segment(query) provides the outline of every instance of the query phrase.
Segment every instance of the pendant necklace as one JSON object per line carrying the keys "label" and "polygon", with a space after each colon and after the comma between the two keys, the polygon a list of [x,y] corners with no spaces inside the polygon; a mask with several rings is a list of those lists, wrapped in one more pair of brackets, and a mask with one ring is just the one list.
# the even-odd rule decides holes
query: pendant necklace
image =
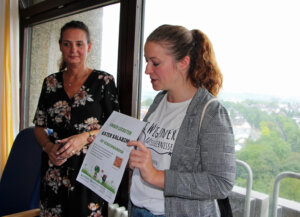
{"label": "pendant necklace", "polygon": [[[69,87],[73,86],[72,85],[71,81],[70,83],[69,81],[67,85],[69,86],[67,87]],[[88,71],[88,69],[84,71],[84,73],[85,75]]]}

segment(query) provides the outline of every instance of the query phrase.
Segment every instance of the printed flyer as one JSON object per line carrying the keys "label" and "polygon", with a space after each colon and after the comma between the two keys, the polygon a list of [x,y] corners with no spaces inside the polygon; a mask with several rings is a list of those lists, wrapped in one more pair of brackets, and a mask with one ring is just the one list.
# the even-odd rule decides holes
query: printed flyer
{"label": "printed flyer", "polygon": [[137,140],[146,123],[135,118],[114,111],[102,127],[94,141],[90,146],[83,162],[76,181],[78,181],[93,191],[109,203],[113,203],[125,169],[127,164],[130,152],[132,148],[127,146],[127,142],[131,140]]}

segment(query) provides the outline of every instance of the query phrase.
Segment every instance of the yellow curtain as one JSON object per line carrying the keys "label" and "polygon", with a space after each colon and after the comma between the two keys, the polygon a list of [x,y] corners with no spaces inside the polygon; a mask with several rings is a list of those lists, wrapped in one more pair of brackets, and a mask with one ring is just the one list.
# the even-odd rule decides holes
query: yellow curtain
{"label": "yellow curtain", "polygon": [[3,63],[2,94],[1,98],[2,102],[2,107],[1,118],[2,122],[1,123],[2,127],[1,134],[1,163],[0,174],[2,174],[3,170],[13,143],[13,130],[12,107],[12,101],[11,78],[11,62],[10,39],[10,0],[6,0],[5,13],[4,43],[3,50],[4,50],[3,57]]}

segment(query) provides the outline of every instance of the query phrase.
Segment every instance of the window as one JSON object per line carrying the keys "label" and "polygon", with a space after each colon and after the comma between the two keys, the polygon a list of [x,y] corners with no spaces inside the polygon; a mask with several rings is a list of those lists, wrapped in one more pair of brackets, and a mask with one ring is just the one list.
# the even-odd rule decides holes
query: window
{"label": "window", "polygon": [[[251,166],[254,176],[253,190],[268,194],[272,194],[274,179],[280,172],[287,171],[300,172],[300,91],[299,78],[300,64],[298,60],[300,55],[300,35],[299,24],[300,16],[297,10],[299,5],[296,0],[286,1],[280,0],[276,1],[268,0],[263,1],[257,0],[246,1],[232,0],[223,1],[221,0],[201,1],[187,0],[183,1],[177,0],[148,0],[145,7],[144,40],[158,26],[164,24],[171,24],[182,25],[190,29],[200,29],[209,37],[213,45],[218,63],[224,77],[223,89],[218,97],[230,112],[235,134],[236,151],[238,159],[243,160]],[[143,70],[140,117],[144,116],[156,93],[152,89],[149,77],[144,74],[145,66],[144,60]],[[300,202],[300,191],[295,189],[300,189],[300,181],[293,179],[287,179],[282,182],[280,189],[280,196],[291,200]],[[242,170],[238,169],[237,174],[236,185],[245,186],[246,176]]]}

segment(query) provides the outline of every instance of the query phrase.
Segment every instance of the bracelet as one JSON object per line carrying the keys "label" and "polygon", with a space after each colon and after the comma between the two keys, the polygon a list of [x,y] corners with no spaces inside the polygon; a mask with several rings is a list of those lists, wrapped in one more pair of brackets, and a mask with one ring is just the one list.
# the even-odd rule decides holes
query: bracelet
{"label": "bracelet", "polygon": [[88,143],[92,143],[94,140],[96,136],[95,134],[94,134],[90,131],[88,131],[89,137],[87,139]]}

